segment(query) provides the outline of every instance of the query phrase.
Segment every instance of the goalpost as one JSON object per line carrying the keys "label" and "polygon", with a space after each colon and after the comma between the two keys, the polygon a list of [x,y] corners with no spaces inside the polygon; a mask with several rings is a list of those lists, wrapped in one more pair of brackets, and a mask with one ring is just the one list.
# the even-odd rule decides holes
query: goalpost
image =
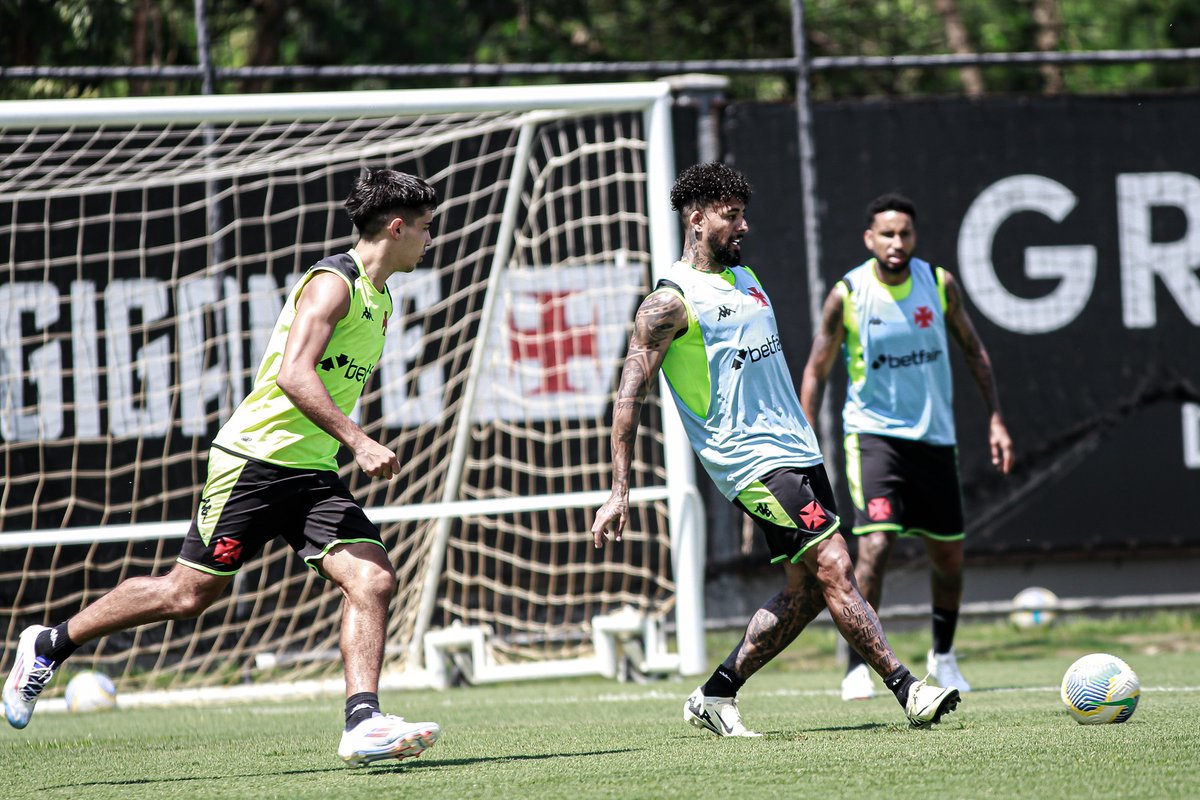
{"label": "goalpost", "polygon": [[[161,574],[170,568],[203,488],[208,442],[247,390],[287,290],[311,263],[353,244],[341,203],[361,169],[382,165],[423,176],[440,191],[433,248],[417,271],[388,281],[395,304],[384,351],[355,414],[368,432],[398,452],[403,473],[391,482],[373,481],[346,467],[341,474],[380,528],[401,582],[389,624],[385,686],[442,686],[458,673],[475,682],[618,671],[703,673],[703,514],[694,483],[692,455],[663,386],[648,399],[631,469],[631,521],[622,544],[598,552],[591,546],[591,515],[609,494],[611,402],[636,304],[679,253],[679,228],[667,198],[674,175],[669,86],[655,82],[570,86],[12,102],[0,103],[0,371],[0,610],[5,620],[2,665],[11,664],[18,633],[28,624],[57,624],[131,575]],[[69,665],[107,671],[123,690],[214,691],[239,684],[340,686],[340,596],[276,539],[242,570],[227,593],[198,619],[135,628],[84,647]]]}

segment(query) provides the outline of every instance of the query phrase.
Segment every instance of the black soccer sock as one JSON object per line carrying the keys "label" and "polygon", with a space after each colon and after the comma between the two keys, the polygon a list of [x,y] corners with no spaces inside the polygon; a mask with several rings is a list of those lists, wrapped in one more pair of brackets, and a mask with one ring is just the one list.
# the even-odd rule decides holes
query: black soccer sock
{"label": "black soccer sock", "polygon": [[848,673],[858,667],[865,664],[865,660],[863,658],[853,646],[848,646],[847,668],[846,672]]}
{"label": "black soccer sock", "polygon": [[57,665],[61,663],[78,649],[78,645],[71,641],[67,633],[68,622],[64,622],[40,633],[37,637],[34,644],[35,653],[48,659]]}
{"label": "black soccer sock", "polygon": [[906,707],[910,689],[917,681],[911,674],[907,668],[902,665],[884,678],[885,684],[896,696],[902,707]]}
{"label": "black soccer sock", "polygon": [[933,653],[938,654],[948,653],[952,649],[959,615],[958,608],[954,610],[934,608],[932,614],[932,635]]}
{"label": "black soccer sock", "polygon": [[713,674],[703,686],[703,695],[711,697],[734,697],[746,681],[739,677],[731,670],[722,665],[717,668]]}
{"label": "black soccer sock", "polygon": [[345,730],[350,730],[364,720],[381,713],[379,700],[376,692],[362,692],[352,695],[347,699],[345,708],[346,722]]}

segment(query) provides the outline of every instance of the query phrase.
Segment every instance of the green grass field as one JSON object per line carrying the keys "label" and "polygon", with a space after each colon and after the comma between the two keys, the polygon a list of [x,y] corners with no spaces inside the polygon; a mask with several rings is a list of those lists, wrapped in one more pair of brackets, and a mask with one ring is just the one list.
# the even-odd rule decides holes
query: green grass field
{"label": "green grass field", "polygon": [[[419,759],[349,771],[334,755],[342,717],[340,700],[120,711],[96,714],[39,714],[25,731],[0,732],[3,798],[340,798],[793,798],[1200,798],[1200,614],[1160,614],[1102,621],[1076,621],[1025,634],[1000,625],[964,624],[959,637],[960,665],[976,688],[944,723],[930,730],[910,730],[899,706],[885,690],[875,700],[845,703],[839,699],[834,634],[828,627],[811,630],[749,683],[740,696],[747,724],[767,734],[763,739],[719,740],[681,722],[682,702],[698,681],[673,679],[638,684],[589,679],[385,694],[384,710],[442,724],[442,740]],[[1093,651],[1115,652],[1129,662],[1141,678],[1142,700],[1131,722],[1114,726],[1079,726],[1060,705],[1057,686],[1074,657]],[[890,636],[900,657],[914,667],[922,666],[928,636],[923,628]],[[737,638],[732,634],[712,637],[709,659],[720,659]]]}

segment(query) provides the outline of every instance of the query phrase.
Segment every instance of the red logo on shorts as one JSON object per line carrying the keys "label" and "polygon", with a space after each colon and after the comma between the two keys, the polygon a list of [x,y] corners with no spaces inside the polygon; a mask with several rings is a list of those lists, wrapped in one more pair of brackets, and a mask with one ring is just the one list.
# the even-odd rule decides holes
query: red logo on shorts
{"label": "red logo on shorts", "polygon": [[236,540],[225,537],[222,537],[215,542],[214,547],[214,559],[219,562],[228,565],[232,565],[240,556],[243,548],[242,544]]}
{"label": "red logo on shorts", "polygon": [[816,530],[827,520],[827,516],[821,506],[814,500],[809,503],[799,512],[799,516],[802,522],[811,530]]}
{"label": "red logo on shorts", "polygon": [[871,499],[867,505],[868,516],[875,521],[881,521],[886,519],[892,515],[892,508],[889,500],[885,497],[877,497]]}

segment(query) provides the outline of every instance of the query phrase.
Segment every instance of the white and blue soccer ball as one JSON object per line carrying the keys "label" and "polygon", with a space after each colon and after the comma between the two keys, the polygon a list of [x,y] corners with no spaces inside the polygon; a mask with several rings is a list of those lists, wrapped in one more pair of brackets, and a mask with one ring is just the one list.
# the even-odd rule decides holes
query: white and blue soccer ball
{"label": "white and blue soccer ball", "polygon": [[1099,724],[1122,723],[1131,718],[1137,707],[1140,695],[1140,683],[1138,677],[1125,661],[1115,656],[1105,653],[1093,653],[1080,658],[1069,667],[1063,678],[1060,695],[1070,714],[1079,724]]}
{"label": "white and blue soccer ball", "polygon": [[110,710],[116,707],[117,699],[116,689],[111,679],[103,673],[95,671],[86,671],[77,674],[68,682],[65,695],[67,709],[72,712],[84,712]]}
{"label": "white and blue soccer ball", "polygon": [[1019,629],[1027,630],[1050,625],[1055,619],[1059,601],[1055,593],[1044,587],[1033,586],[1022,590],[1012,599],[1013,609],[1009,616],[1010,622]]}

